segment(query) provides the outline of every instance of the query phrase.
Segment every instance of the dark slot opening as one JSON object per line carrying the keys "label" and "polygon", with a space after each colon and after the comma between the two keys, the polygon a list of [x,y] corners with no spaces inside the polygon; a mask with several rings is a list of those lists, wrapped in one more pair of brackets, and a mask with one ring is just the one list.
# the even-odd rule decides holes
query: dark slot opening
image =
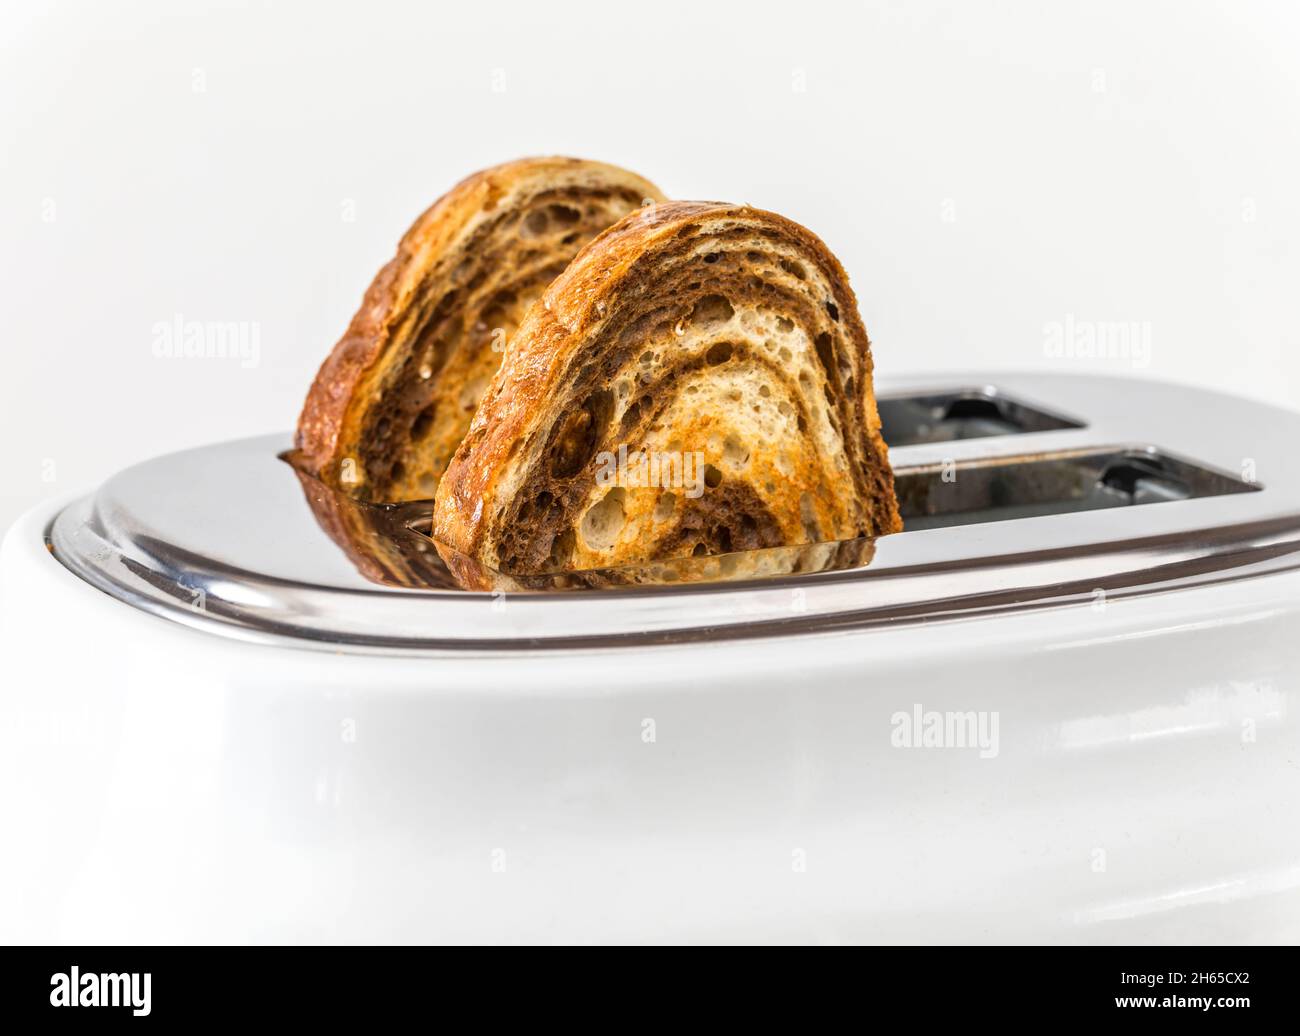
{"label": "dark slot opening", "polygon": [[877,400],[884,439],[891,447],[1044,431],[1085,427],[1082,423],[1007,396],[994,389],[972,389],[928,394],[883,397]]}
{"label": "dark slot opening", "polygon": [[1093,450],[1068,454],[974,461],[958,465],[928,465],[895,470],[895,482],[906,532],[1011,519],[1183,500],[1256,491],[1262,487],[1146,447],[1103,451]]}

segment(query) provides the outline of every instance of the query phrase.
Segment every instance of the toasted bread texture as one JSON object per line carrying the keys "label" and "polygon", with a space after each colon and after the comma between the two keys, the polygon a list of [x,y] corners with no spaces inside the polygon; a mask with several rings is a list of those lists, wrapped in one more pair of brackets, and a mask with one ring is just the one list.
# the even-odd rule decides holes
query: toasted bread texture
{"label": "toasted bread texture", "polygon": [[696,555],[644,562],[604,569],[564,570],[531,575],[490,569],[440,543],[436,548],[446,565],[444,577],[465,590],[504,592],[593,590],[645,586],[687,587],[703,583],[742,582],[781,576],[799,575],[866,567],[874,558],[875,540],[860,538],[850,540],[812,543],[715,555]]}
{"label": "toasted bread texture", "polygon": [[348,329],[320,368],[304,405],[298,425],[297,446],[304,465],[321,480],[361,500],[389,502],[430,499],[514,333],[530,305],[588,241],[631,210],[663,199],[655,185],[631,172],[601,163],[559,157],[526,159],[491,168],[467,178],[432,205],[403,236],[396,255],[375,277]]}
{"label": "toasted bread texture", "polygon": [[522,574],[606,568],[690,556],[883,535],[902,529],[873,390],[870,346],[846,273],[825,245],[807,229],[774,213],[724,203],[670,202],[633,212],[586,247],[528,312],[437,492],[432,529],[462,583],[481,583],[472,567]]}

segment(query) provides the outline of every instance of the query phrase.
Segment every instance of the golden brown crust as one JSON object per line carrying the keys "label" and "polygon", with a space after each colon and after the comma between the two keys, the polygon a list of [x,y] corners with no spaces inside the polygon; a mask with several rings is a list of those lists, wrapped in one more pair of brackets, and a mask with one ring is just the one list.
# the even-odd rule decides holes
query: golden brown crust
{"label": "golden brown crust", "polygon": [[[480,586],[472,566],[521,574],[618,565],[697,553],[889,534],[902,529],[872,387],[869,343],[846,275],[836,258],[812,232],[774,213],[714,202],[671,202],[635,211],[586,246],[529,311],[437,491],[433,529],[452,568],[469,565],[458,577]],[[604,496],[590,470],[593,449],[613,450],[618,433],[634,451],[657,441],[714,456],[736,454],[718,492],[688,501],[667,522],[650,515],[644,498],[620,497],[612,544],[573,530]],[[563,460],[570,441],[581,442],[582,470]],[[676,398],[681,385],[707,403],[691,408]],[[783,424],[770,413],[774,399],[784,403]],[[737,427],[747,431],[739,443],[722,437]],[[646,370],[638,381],[635,357],[640,350]]]}
{"label": "golden brown crust", "polygon": [[535,297],[589,238],[644,201],[663,198],[654,184],[617,167],[570,158],[534,158],[507,163],[469,176],[432,205],[402,237],[396,256],[376,275],[347,331],[320,367],[302,410],[296,442],[304,464],[326,482],[364,499],[389,501],[428,498],[470,420],[482,390],[499,363],[502,342]]}

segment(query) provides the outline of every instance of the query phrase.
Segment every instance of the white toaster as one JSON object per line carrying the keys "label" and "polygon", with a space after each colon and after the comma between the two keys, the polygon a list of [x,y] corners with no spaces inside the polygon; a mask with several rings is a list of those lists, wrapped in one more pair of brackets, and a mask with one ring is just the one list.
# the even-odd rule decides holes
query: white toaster
{"label": "white toaster", "polygon": [[[0,644],[3,648],[0,933],[7,942],[750,942],[1293,942],[1300,938],[1300,609],[1300,416],[1214,393],[1121,378],[997,374],[880,382],[881,409],[907,531],[878,540],[872,553],[831,551],[783,576],[583,587],[570,580],[529,593],[466,593],[429,578],[379,581],[322,530],[284,453],[288,436],[245,440],[161,457],[115,475],[93,497],[38,506],[12,527],[0,556]],[[437,570],[420,505],[375,509],[377,534],[420,573]]]}

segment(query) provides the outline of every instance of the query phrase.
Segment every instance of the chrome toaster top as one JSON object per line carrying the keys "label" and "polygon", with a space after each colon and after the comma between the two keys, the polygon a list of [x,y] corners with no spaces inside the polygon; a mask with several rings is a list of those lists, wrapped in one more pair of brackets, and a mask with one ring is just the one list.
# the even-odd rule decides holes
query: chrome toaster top
{"label": "chrome toaster top", "polygon": [[[1300,561],[1300,484],[1285,451],[1300,438],[1300,415],[1197,389],[1125,378],[1001,373],[882,382],[877,392],[906,531],[874,542],[772,549],[772,564],[736,566],[728,554],[631,573],[572,573],[510,583],[524,592],[468,593],[451,584],[427,535],[428,504],[349,505],[364,523],[375,559],[342,549],[313,511],[311,484],[281,458],[289,443],[274,435],[171,454],[127,469],[60,514],[47,533],[52,551],[67,567],[108,594],[177,622],[244,639],[379,652],[602,646],[774,635],[914,622],[1057,605],[1101,593],[1120,596],[1188,588],[1293,567]],[[780,571],[766,578],[736,577],[737,572]]]}

